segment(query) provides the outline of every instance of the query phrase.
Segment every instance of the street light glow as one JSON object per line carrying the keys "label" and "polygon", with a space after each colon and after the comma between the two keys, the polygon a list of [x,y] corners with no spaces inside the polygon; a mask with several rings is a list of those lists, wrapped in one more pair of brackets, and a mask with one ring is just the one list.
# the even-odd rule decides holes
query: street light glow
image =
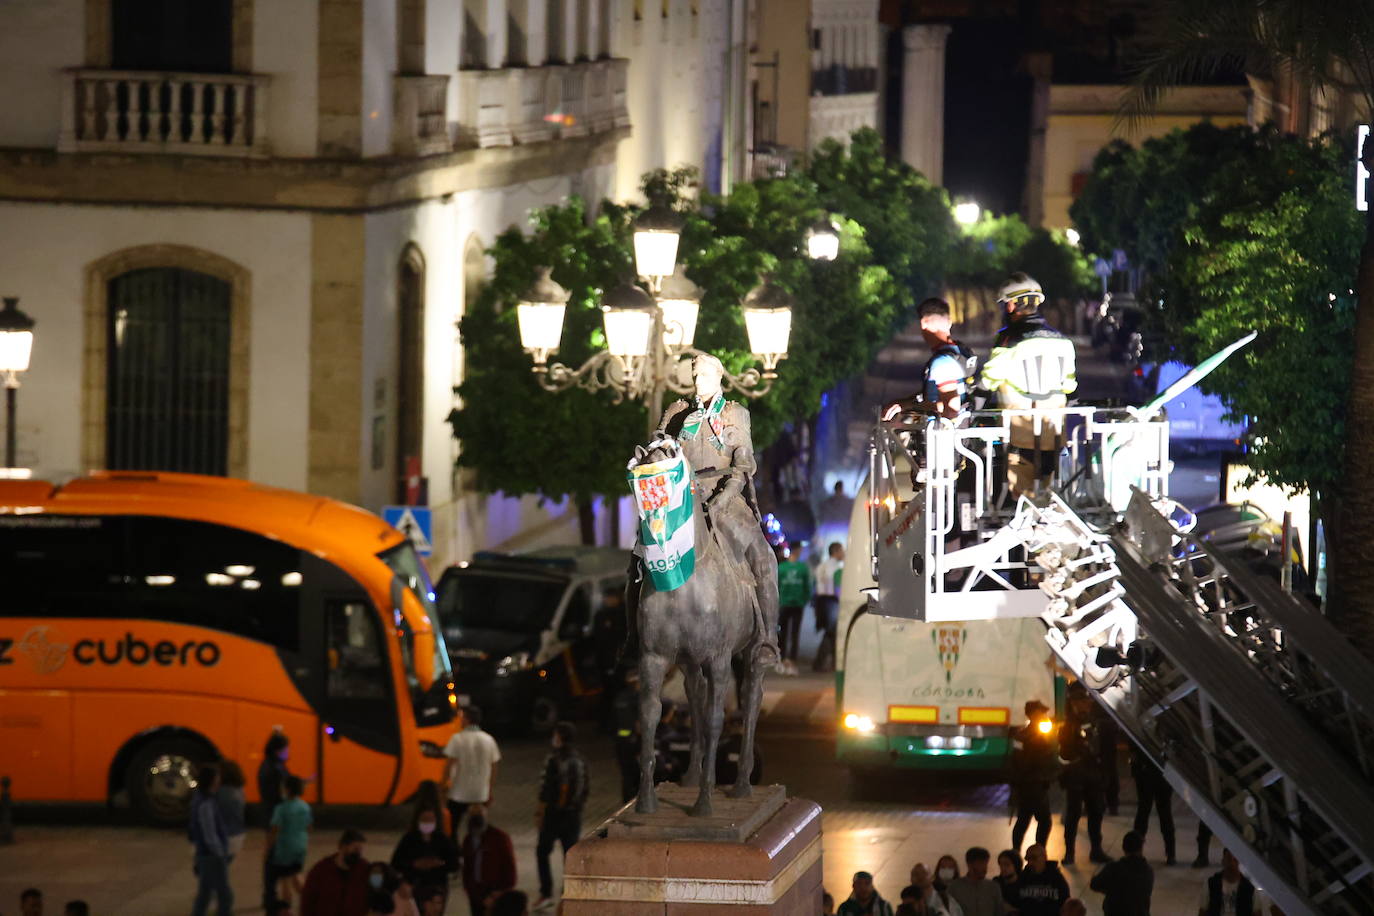
{"label": "street light glow", "polygon": [[548,356],[559,349],[567,302],[571,294],[551,279],[551,268],[539,267],[534,284],[522,295],[517,307],[517,317],[522,348],[533,355],[537,367],[547,361]]}
{"label": "street light glow", "polygon": [[1079,232],[1073,228],[1067,228],[1065,231],[1065,236],[1070,245],[1077,247],[1079,246],[1081,237]]}
{"label": "street light glow", "polygon": [[629,283],[624,283],[607,292],[603,301],[603,325],[607,342],[607,350],[613,355],[629,362],[648,355],[650,335],[654,319],[654,302],[641,288]]}
{"label": "street light glow", "polygon": [[34,321],[17,307],[19,300],[15,297],[5,297],[0,312],[0,375],[11,376],[28,370],[32,350]]}
{"label": "street light glow", "polygon": [[957,204],[954,209],[954,214],[956,222],[965,227],[970,226],[978,222],[981,212],[980,206],[976,202],[968,201]]}
{"label": "street light glow", "polygon": [[832,261],[838,256],[840,240],[838,228],[832,220],[827,217],[818,221],[808,229],[806,238],[808,256],[814,260]]}
{"label": "street light glow", "polygon": [[659,305],[662,311],[663,327],[663,341],[665,346],[685,348],[693,345],[699,310],[701,291],[686,275],[682,267],[678,266],[673,275],[665,280],[660,290]]}
{"label": "street light glow", "polygon": [[683,219],[668,207],[661,204],[654,204],[634,220],[634,242],[636,270],[639,277],[665,277],[673,274]]}

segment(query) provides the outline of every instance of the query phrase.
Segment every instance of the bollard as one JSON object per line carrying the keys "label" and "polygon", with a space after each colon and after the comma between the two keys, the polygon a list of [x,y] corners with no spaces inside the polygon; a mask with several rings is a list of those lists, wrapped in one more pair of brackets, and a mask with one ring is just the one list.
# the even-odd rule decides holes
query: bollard
{"label": "bollard", "polygon": [[0,780],[0,846],[14,843],[12,801],[10,790],[11,781],[8,776],[2,776]]}

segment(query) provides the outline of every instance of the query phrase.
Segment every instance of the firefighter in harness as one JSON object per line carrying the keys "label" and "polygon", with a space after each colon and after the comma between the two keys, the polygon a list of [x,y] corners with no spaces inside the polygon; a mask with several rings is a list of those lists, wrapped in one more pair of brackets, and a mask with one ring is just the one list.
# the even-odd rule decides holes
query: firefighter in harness
{"label": "firefighter in harness", "polygon": [[[1039,309],[1046,298],[1038,281],[1018,271],[999,290],[998,301],[1006,313],[1007,322],[995,339],[989,357],[982,368],[979,389],[996,394],[998,408],[1005,410],[1057,409],[1067,407],[1068,397],[1077,389],[1074,342],[1046,322]],[[1007,465],[1008,481],[1013,497],[1034,492],[1039,484],[1046,484],[1052,477],[1063,441],[1063,418],[1015,414],[1009,419],[1010,435]]]}
{"label": "firefighter in harness", "polygon": [[932,297],[923,301],[917,309],[922,335],[932,354],[922,370],[922,388],[918,393],[889,405],[883,415],[883,420],[891,420],[903,413],[919,413],[954,420],[967,408],[976,375],[977,358],[969,348],[952,336],[951,308],[945,300]]}

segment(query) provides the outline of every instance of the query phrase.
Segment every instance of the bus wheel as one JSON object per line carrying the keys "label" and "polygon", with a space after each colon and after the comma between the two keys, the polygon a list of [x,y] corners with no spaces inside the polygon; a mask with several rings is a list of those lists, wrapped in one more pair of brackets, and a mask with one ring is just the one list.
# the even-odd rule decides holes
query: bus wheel
{"label": "bus wheel", "polygon": [[529,719],[531,731],[538,735],[546,735],[552,732],[554,725],[560,720],[560,710],[556,701],[546,696],[538,696],[533,700]]}
{"label": "bus wheel", "polygon": [[196,786],[195,776],[199,766],[212,759],[213,755],[204,744],[185,738],[160,738],[147,743],[131,759],[126,775],[126,786],[132,806],[143,818],[154,823],[168,826],[185,824],[189,814],[191,798]]}

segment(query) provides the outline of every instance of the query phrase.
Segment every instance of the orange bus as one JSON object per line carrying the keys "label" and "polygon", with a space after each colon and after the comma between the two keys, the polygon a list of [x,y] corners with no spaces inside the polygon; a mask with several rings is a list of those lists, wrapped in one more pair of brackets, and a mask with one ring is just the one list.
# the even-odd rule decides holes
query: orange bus
{"label": "orange bus", "polygon": [[403,801],[426,779],[442,779],[442,749],[458,724],[457,700],[428,575],[408,540],[375,516],[341,502],[231,479],[167,473],[103,472],[58,485],[36,480],[0,480],[0,774],[11,776],[16,801],[107,801],[122,791],[146,818],[168,824],[184,819],[199,762],[234,758],[248,775],[247,798],[256,802],[256,772],[267,738],[278,727],[291,739],[291,771],[314,778],[307,793],[313,802],[379,804]]}

